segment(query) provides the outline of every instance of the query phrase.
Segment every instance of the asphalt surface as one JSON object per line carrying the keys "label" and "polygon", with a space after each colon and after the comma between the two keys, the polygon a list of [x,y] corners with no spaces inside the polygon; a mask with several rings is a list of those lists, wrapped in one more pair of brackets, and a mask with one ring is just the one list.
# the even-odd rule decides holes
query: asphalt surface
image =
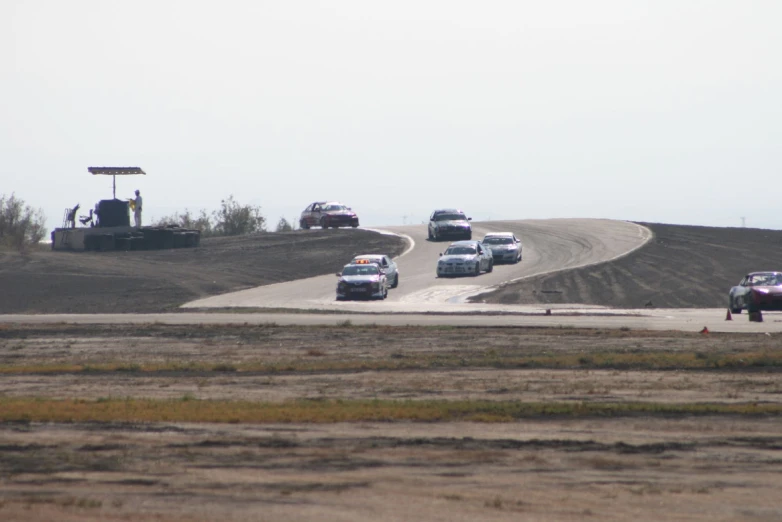
{"label": "asphalt surface", "polygon": [[450,312],[458,309],[477,310],[485,307],[464,304],[467,298],[515,280],[609,261],[628,254],[644,245],[653,236],[647,228],[630,222],[598,219],[554,219],[550,220],[530,220],[477,222],[473,224],[473,239],[481,239],[487,232],[511,231],[523,240],[523,261],[517,264],[497,265],[492,273],[484,273],[477,277],[437,278],[435,273],[439,254],[447,248],[449,241],[434,242],[427,239],[427,225],[418,225],[383,228],[389,232],[402,235],[411,240],[411,247],[396,260],[401,275],[399,287],[391,290],[386,301],[359,301],[337,302],[335,298],[336,275],[328,275],[254,288],[193,301],[184,305],[184,308],[278,308],[373,312]]}
{"label": "asphalt surface", "polygon": [[502,315],[475,312],[464,314],[458,304],[453,314],[371,314],[349,313],[343,314],[321,313],[221,313],[195,312],[168,314],[87,314],[0,315],[0,324],[7,323],[47,324],[58,323],[93,324],[181,324],[185,325],[218,324],[261,325],[259,324],[350,326],[354,325],[427,326],[540,327],[556,329],[571,328],[654,330],[675,330],[700,333],[706,327],[710,335],[728,332],[770,334],[782,333],[782,313],[764,313],[764,322],[749,322],[746,314],[735,315],[727,322],[725,309],[684,309],[628,310],[569,308],[550,308],[551,315],[546,315],[546,311],[537,307],[514,307],[516,312]]}

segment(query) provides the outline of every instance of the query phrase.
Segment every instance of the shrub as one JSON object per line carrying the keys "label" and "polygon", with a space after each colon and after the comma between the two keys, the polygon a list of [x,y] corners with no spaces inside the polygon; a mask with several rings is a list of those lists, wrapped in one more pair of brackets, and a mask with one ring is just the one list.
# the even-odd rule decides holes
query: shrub
{"label": "shrub", "polygon": [[22,250],[27,246],[39,243],[46,234],[45,215],[41,209],[34,209],[12,193],[10,196],[0,195],[0,244]]}
{"label": "shrub", "polygon": [[240,205],[231,194],[228,198],[221,201],[221,208],[214,213],[215,221],[214,229],[217,235],[226,236],[230,236],[248,234],[255,232],[265,231],[266,219],[261,215],[260,206]]}
{"label": "shrub", "polygon": [[[177,213],[164,217],[152,224],[155,226],[162,226],[175,225],[190,229],[196,229],[200,231],[202,237],[219,236],[233,236],[265,231],[266,221],[259,206],[241,205],[231,196],[221,201],[221,209],[213,212],[211,216],[203,208],[196,217],[187,208],[183,214]],[[286,221],[287,227],[292,227]],[[281,219],[278,229],[282,223]]]}
{"label": "shrub", "polygon": [[278,223],[276,228],[276,232],[289,232],[294,230],[294,229],[290,222],[289,222],[283,217],[281,217]]}
{"label": "shrub", "polygon": [[208,237],[214,235],[213,225],[211,219],[207,213],[203,208],[196,218],[187,208],[183,214],[175,213],[169,216],[162,218],[153,224],[155,226],[163,226],[174,225],[189,229],[195,229],[200,231],[202,237]]}

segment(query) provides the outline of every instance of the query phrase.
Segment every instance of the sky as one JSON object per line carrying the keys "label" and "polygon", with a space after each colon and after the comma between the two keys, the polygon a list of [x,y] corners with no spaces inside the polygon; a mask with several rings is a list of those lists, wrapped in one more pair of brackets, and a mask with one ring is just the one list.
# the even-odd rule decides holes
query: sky
{"label": "sky", "polygon": [[408,1],[347,1],[1,0],[0,7],[0,195],[13,193],[46,214],[49,228],[61,226],[63,210],[79,202],[84,210],[112,196],[112,177],[89,175],[88,166],[139,166],[148,175],[117,177],[117,198],[126,199],[142,191],[145,223],[186,210],[212,212],[231,195],[241,204],[260,206],[272,231],[280,217],[296,222],[302,209],[315,200],[338,200],[353,208],[367,227],[425,222],[434,208],[458,207],[476,220],[566,218],[605,218],[695,225],[782,228],[778,186],[782,186],[782,2],[774,0]]}

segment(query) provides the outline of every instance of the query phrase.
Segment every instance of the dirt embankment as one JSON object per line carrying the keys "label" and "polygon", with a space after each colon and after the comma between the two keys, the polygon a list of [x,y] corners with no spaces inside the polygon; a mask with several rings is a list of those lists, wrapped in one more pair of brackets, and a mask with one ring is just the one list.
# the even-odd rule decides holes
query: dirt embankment
{"label": "dirt embankment", "polygon": [[336,272],[356,254],[377,252],[398,255],[406,248],[406,241],[400,237],[361,230],[311,230],[285,233],[264,233],[245,236],[203,239],[199,248],[150,251],[102,252],[87,252],[37,251],[24,255],[13,252],[0,252],[0,314],[23,313],[150,313],[176,310],[179,305],[194,299],[247,288]]}
{"label": "dirt embankment", "polygon": [[654,237],[648,244],[631,254],[613,262],[535,277],[504,286],[496,291],[473,298],[477,302],[512,304],[576,303],[624,308],[660,307],[665,308],[706,308],[727,306],[727,296],[730,288],[738,283],[747,272],[765,270],[782,270],[782,231],[763,229],[705,227],[647,223],[640,223],[653,231]]}

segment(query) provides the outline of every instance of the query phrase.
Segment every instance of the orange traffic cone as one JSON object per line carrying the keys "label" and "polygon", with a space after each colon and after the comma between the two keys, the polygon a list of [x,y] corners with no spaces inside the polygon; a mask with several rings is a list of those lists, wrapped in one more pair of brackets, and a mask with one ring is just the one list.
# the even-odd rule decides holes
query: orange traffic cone
{"label": "orange traffic cone", "polygon": [[732,320],[732,316],[730,308],[729,310],[728,308],[725,320],[728,321]]}
{"label": "orange traffic cone", "polygon": [[705,327],[699,332],[702,334],[708,334],[710,333],[707,327],[703,326]]}

